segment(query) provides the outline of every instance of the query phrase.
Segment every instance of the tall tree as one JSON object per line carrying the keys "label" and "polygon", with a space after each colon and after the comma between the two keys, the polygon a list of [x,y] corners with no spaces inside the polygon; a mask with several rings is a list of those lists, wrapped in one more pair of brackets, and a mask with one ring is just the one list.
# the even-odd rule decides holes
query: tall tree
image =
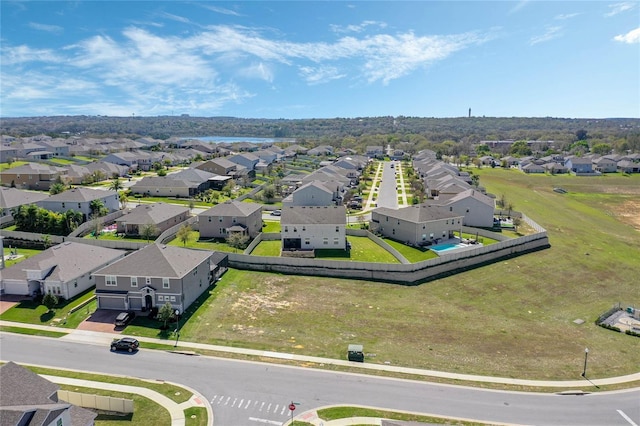
{"label": "tall tree", "polygon": [[156,225],[152,223],[148,223],[144,225],[143,225],[140,231],[140,236],[142,237],[148,242],[158,234],[158,229]]}
{"label": "tall tree", "polygon": [[118,176],[111,181],[109,188],[110,189],[117,192],[124,188],[122,182]]}
{"label": "tall tree", "polygon": [[243,249],[247,247],[249,240],[249,236],[239,232],[236,232],[229,234],[226,240],[229,245],[235,249]]}
{"label": "tall tree", "polygon": [[176,235],[177,237],[183,244],[186,248],[186,243],[189,241],[192,230],[191,226],[188,224],[184,224],[184,225],[180,227]]}

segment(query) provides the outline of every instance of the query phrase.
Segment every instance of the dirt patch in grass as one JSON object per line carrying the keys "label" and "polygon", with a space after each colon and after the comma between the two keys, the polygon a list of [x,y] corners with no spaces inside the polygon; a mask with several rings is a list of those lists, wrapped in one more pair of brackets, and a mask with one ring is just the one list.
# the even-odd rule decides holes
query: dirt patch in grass
{"label": "dirt patch in grass", "polygon": [[616,205],[610,205],[609,208],[613,213],[616,218],[622,222],[627,224],[633,227],[640,232],[640,214],[638,213],[640,210],[640,199],[631,199],[625,201],[620,204]]}

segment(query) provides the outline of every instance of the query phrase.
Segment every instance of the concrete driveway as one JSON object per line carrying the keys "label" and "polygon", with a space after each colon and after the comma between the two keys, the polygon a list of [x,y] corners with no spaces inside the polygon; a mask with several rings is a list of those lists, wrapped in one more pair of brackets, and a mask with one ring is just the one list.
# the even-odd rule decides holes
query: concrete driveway
{"label": "concrete driveway", "polygon": [[113,310],[97,309],[91,316],[81,323],[77,328],[79,330],[115,333],[121,333],[123,329],[115,327],[114,322],[116,317],[121,311]]}

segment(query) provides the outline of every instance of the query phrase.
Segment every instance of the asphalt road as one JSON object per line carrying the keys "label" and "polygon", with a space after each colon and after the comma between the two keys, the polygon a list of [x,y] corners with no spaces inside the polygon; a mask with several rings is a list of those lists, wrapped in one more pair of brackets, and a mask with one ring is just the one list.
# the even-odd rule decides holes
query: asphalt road
{"label": "asphalt road", "polygon": [[576,396],[496,391],[343,373],[199,356],[189,356],[142,349],[136,354],[112,353],[103,345],[77,343],[55,339],[0,333],[0,358],[4,361],[38,364],[61,368],[67,368],[181,383],[196,389],[212,403],[216,425],[227,426],[268,424],[279,425],[290,419],[286,406],[292,401],[299,403],[297,414],[313,408],[334,404],[356,404],[494,422],[535,425],[634,426],[640,425],[640,389]]}

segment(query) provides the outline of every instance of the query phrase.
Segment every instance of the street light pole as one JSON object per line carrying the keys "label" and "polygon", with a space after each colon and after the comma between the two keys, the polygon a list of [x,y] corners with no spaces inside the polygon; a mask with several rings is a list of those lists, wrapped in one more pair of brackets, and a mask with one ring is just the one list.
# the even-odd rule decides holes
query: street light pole
{"label": "street light pole", "polygon": [[179,316],[180,312],[177,308],[174,312],[176,316],[177,327],[175,331],[176,336],[176,340],[174,346],[174,348],[177,347],[179,336]]}
{"label": "street light pole", "polygon": [[588,357],[589,349],[587,348],[585,348],[585,355],[584,366],[582,376],[586,378],[587,361]]}

